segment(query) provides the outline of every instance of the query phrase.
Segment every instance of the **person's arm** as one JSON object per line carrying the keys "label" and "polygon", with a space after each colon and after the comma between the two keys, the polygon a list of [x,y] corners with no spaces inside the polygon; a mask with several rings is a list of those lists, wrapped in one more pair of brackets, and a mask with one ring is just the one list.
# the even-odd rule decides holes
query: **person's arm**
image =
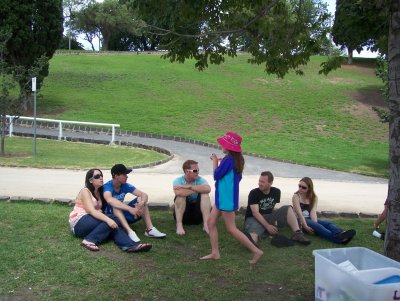
{"label": "person's arm", "polygon": [[298,195],[296,194],[294,194],[292,198],[292,204],[295,212],[298,218],[300,219],[302,228],[307,232],[309,233],[313,233],[313,229],[307,225],[306,221],[301,208],[300,204],[300,200]]}
{"label": "person's arm", "polygon": [[115,221],[110,218],[94,207],[92,200],[92,196],[90,192],[86,189],[83,189],[80,193],[80,199],[82,200],[83,206],[86,212],[91,215],[95,218],[104,222],[106,222],[109,227],[114,229],[118,228],[118,226]]}
{"label": "person's arm", "polygon": [[210,157],[210,158],[213,162],[212,161],[213,167],[213,171],[218,168],[218,158],[215,153],[212,153]]}
{"label": "person's arm", "polygon": [[174,188],[173,189],[176,196],[186,197],[194,193],[205,194],[206,194],[210,193],[211,189],[211,188],[208,184],[198,185],[192,185],[186,184],[188,185],[180,185],[174,186]]}
{"label": "person's arm", "polygon": [[140,198],[142,203],[145,205],[148,203],[148,197],[147,193],[144,192],[138,189],[136,189],[131,193],[134,195]]}
{"label": "person's arm", "polygon": [[264,218],[259,211],[259,205],[257,204],[251,204],[250,207],[253,217],[267,230],[269,234],[274,235],[276,235],[278,232],[278,228],[274,225],[269,224]]}
{"label": "person's arm", "polygon": [[374,224],[374,228],[377,229],[378,229],[381,223],[385,220],[386,220],[388,210],[388,206],[386,205],[385,205],[383,210],[381,214],[379,215]]}
{"label": "person's arm", "polygon": [[228,155],[223,158],[219,165],[218,164],[218,159],[214,153],[212,156],[214,172],[213,173],[214,180],[218,180],[222,178],[229,172],[233,169],[234,169],[234,160],[232,156]]}
{"label": "person's arm", "polygon": [[317,211],[318,199],[316,199],[314,204],[313,208],[311,208],[310,216],[311,220],[313,220],[315,222],[319,221],[318,220],[317,215]]}
{"label": "person's arm", "polygon": [[109,191],[104,191],[103,195],[108,204],[114,208],[125,211],[127,211],[133,215],[136,216],[140,216],[138,208],[131,207],[126,204],[125,203],[118,200],[113,197],[112,198],[112,193]]}

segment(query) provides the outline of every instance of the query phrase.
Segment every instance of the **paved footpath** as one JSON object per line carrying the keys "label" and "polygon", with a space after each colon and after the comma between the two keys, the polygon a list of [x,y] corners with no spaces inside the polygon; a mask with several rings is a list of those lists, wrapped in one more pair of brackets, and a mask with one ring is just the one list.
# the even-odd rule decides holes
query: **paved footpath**
{"label": "paved footpath", "polygon": [[[240,187],[240,206],[246,206],[248,192],[257,186],[260,171],[269,170],[275,175],[274,185],[282,190],[282,204],[291,204],[291,197],[296,190],[299,179],[304,176],[308,176],[313,179],[316,192],[319,198],[318,210],[353,213],[380,213],[387,194],[387,179],[371,177],[281,162],[249,156],[245,156],[245,169]],[[187,159],[194,159],[199,162],[200,174],[207,179],[213,189],[212,166],[209,156],[214,152],[219,156],[223,156],[222,152],[215,148],[174,141],[151,138],[116,136],[117,143],[122,141],[160,147],[169,150],[173,155],[172,159],[166,163],[152,167],[135,169],[129,176],[128,181],[149,194],[150,202],[173,204],[172,180],[182,174],[182,163]],[[84,183],[84,178],[86,171],[59,169],[44,169],[5,167],[0,167],[0,196],[38,198],[63,199],[69,199],[73,200]],[[37,135],[52,135],[57,136],[57,130],[38,129]],[[92,134],[94,139],[101,140],[110,140],[109,136],[101,134]],[[71,133],[67,136],[90,138],[88,133]],[[110,171],[103,169],[106,181],[111,179]],[[30,131],[28,130],[15,128],[17,132]],[[124,163],[124,159],[120,158],[117,163]],[[214,188],[211,194],[213,200]],[[40,152],[36,155],[40,156]]]}

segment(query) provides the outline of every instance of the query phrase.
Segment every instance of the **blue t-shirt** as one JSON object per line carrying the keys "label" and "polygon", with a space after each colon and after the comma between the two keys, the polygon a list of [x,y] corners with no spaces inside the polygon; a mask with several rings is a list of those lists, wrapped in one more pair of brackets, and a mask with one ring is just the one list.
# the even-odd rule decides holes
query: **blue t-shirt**
{"label": "blue t-shirt", "polygon": [[[191,183],[187,183],[187,182],[184,175],[182,175],[174,180],[173,183],[174,188],[176,186],[189,185],[187,184],[195,186],[196,185],[203,185],[208,184],[206,180],[200,176],[199,176]],[[198,193],[195,192],[190,195],[186,198],[190,201],[196,201],[198,197]]]}
{"label": "blue t-shirt", "polygon": [[237,173],[234,168],[234,159],[231,155],[226,155],[223,159],[218,167],[214,171],[215,189],[216,187],[215,196],[215,204],[217,209],[224,211],[234,211],[238,209],[239,205],[239,183],[242,179],[242,175]]}
{"label": "blue t-shirt", "polygon": [[113,197],[118,200],[122,202],[125,198],[125,195],[128,193],[133,193],[136,189],[136,187],[128,183],[126,183],[122,184],[119,191],[117,193],[114,189],[112,180],[110,180],[103,185],[103,190],[104,192],[108,191],[111,192],[112,196]]}

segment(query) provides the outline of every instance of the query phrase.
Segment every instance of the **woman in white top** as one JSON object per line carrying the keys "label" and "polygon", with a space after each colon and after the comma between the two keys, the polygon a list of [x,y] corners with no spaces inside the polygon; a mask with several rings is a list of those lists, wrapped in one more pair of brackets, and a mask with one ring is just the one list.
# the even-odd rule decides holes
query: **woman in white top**
{"label": "woman in white top", "polygon": [[293,207],[297,215],[302,228],[307,232],[311,234],[315,234],[337,244],[345,244],[349,243],[356,233],[356,231],[352,229],[344,231],[333,223],[327,220],[322,220],[317,218],[317,208],[318,198],[314,191],[313,181],[309,177],[305,177],[300,180],[298,185],[299,189],[294,194],[292,198]]}
{"label": "woman in white top", "polygon": [[105,203],[102,191],[103,181],[103,175],[100,169],[91,169],[86,173],[85,182],[85,187],[81,189],[76,198],[75,206],[69,216],[69,223],[72,231],[75,236],[83,238],[81,245],[91,251],[99,251],[98,245],[112,238],[119,248],[128,252],[138,252],[149,251],[153,247],[149,244],[141,244],[133,242],[126,233],[120,226],[119,220],[113,214],[104,214],[101,209]]}

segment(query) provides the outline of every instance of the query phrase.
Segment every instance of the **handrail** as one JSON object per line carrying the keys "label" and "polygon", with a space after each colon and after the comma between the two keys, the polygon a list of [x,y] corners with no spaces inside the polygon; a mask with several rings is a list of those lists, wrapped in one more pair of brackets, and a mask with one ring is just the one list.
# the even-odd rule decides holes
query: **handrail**
{"label": "handrail", "polygon": [[[58,123],[59,125],[59,131],[58,140],[62,139],[63,124],[74,124],[89,125],[100,126],[111,127],[112,129],[112,135],[110,144],[113,144],[115,140],[115,128],[120,126],[119,124],[99,123],[90,122],[76,121],[61,120],[42,118],[36,118],[37,121],[51,122]],[[6,115],[7,118],[9,118],[9,137],[11,137],[13,132],[13,120],[15,119],[28,120],[32,120],[36,119],[32,117],[18,116],[14,116]]]}

